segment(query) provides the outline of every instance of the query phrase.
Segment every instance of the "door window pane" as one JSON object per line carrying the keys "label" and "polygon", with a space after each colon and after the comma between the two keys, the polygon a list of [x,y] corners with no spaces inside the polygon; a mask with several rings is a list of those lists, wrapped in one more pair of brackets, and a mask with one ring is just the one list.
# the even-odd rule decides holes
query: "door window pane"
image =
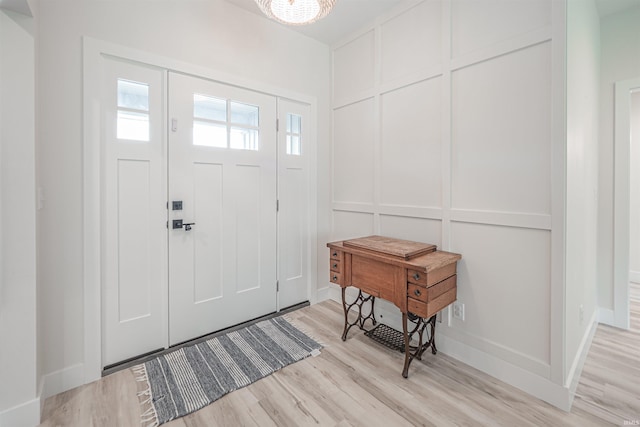
{"label": "door window pane", "polygon": [[117,79],[117,104],[116,139],[135,141],[150,141],[149,104],[149,85],[144,83],[140,83],[122,79]]}
{"label": "door window pane", "polygon": [[136,141],[149,141],[149,117],[148,113],[143,113],[132,111],[122,110],[118,110],[117,115],[117,139],[131,140]]}
{"label": "door window pane", "polygon": [[230,102],[231,110],[231,121],[233,124],[237,124],[255,127],[259,127],[259,108],[255,106],[233,101]]}
{"label": "door window pane", "polygon": [[194,117],[197,118],[225,122],[227,119],[227,105],[226,100],[198,94],[194,94]]}
{"label": "door window pane", "polygon": [[199,94],[193,94],[194,103],[193,140],[194,145],[210,147],[226,148],[259,151],[259,107],[241,102]]}
{"label": "door window pane", "polygon": [[287,141],[287,146],[286,148],[287,154],[294,155],[300,155],[300,137],[296,135],[287,135],[286,139]]}
{"label": "door window pane", "polygon": [[230,133],[230,148],[235,149],[239,149],[252,150],[257,151],[259,148],[259,142],[258,131],[254,129],[249,129],[236,127],[232,127]]}
{"label": "door window pane", "polygon": [[118,79],[118,107],[121,108],[131,109],[143,111],[149,111],[149,85],[126,80]]}
{"label": "door window pane", "polygon": [[286,135],[286,153],[289,155],[301,155],[301,125],[302,117],[299,115],[289,113],[287,114]]}
{"label": "door window pane", "polygon": [[301,132],[301,116],[289,113],[287,116],[287,132],[290,133],[300,134]]}
{"label": "door window pane", "polygon": [[226,125],[207,122],[205,121],[194,120],[193,135],[193,144],[195,145],[212,147],[225,148],[227,147],[227,129]]}

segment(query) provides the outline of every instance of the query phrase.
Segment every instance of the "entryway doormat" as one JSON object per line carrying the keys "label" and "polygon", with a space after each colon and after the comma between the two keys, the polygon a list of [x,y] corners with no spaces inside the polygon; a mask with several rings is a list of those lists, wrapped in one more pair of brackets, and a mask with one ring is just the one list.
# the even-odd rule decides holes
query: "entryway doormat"
{"label": "entryway doormat", "polygon": [[132,368],[139,381],[145,382],[148,386],[140,395],[142,406],[142,423],[147,426],[157,426],[200,409],[230,392],[246,386],[288,365],[318,353],[323,346],[295,327],[283,317],[275,317],[194,345],[181,348]]}

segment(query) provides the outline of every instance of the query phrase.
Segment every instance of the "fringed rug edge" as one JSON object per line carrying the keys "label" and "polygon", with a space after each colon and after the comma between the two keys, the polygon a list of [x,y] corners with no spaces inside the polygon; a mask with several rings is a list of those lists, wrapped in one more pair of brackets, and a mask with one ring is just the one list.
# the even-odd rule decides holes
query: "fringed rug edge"
{"label": "fringed rug edge", "polygon": [[153,404],[151,389],[145,363],[131,367],[131,369],[135,376],[137,382],[143,382],[146,386],[143,390],[137,393],[141,409],[141,423],[143,427],[158,427],[159,423],[156,410]]}

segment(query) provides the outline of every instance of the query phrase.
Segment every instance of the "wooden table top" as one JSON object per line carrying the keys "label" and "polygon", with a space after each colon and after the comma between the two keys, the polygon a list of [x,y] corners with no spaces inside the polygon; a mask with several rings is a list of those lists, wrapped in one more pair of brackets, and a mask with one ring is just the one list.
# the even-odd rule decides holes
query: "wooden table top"
{"label": "wooden table top", "polygon": [[[359,255],[380,261],[385,263],[399,266],[422,272],[428,273],[460,260],[462,257],[460,254],[437,250],[435,245],[390,238],[378,236],[371,236],[364,238],[351,240],[351,242],[358,241],[355,245],[348,245],[349,240],[345,241],[340,241],[327,243],[327,247],[356,255]],[[374,242],[374,248],[385,244],[383,240],[392,248],[388,250],[398,253],[398,249],[408,242],[415,244],[417,246],[408,246],[415,248],[420,245],[435,248],[430,252],[421,254],[409,259],[404,258],[394,254],[391,254],[362,246],[365,242],[370,241]],[[359,242],[361,246],[356,246]]]}

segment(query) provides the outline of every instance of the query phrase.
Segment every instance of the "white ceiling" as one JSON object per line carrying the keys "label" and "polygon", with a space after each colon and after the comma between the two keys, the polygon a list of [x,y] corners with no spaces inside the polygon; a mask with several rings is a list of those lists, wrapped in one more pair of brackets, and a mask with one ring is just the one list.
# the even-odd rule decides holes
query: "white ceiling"
{"label": "white ceiling", "polygon": [[[326,18],[307,26],[288,26],[293,30],[308,36],[326,44],[331,45],[341,40],[354,31],[373,21],[377,17],[384,14],[401,3],[409,3],[416,0],[337,0],[335,8]],[[640,7],[640,0],[595,0],[597,9],[601,18],[636,7]],[[0,7],[30,16],[32,16],[29,0],[0,0]],[[253,0],[225,0],[250,12],[264,16]]]}
{"label": "white ceiling", "polygon": [[[287,26],[288,28],[308,36],[326,44],[331,45],[343,39],[350,33],[359,29],[396,6],[401,3],[408,3],[413,0],[337,0],[334,10],[325,18],[312,24],[303,26]],[[227,0],[227,1],[253,13],[264,16],[253,0]]]}

